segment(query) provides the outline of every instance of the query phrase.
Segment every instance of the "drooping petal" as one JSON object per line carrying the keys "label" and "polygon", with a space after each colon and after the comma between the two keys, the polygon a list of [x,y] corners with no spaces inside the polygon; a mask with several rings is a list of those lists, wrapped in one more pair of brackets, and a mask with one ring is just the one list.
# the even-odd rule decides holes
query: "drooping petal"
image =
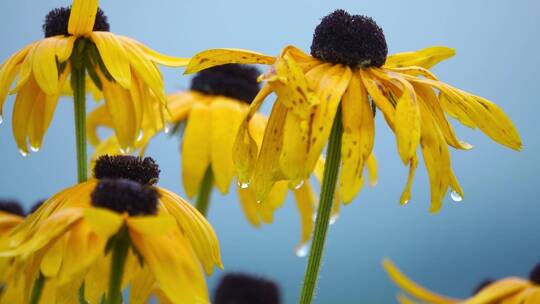
{"label": "drooping petal", "polygon": [[375,187],[377,185],[378,181],[378,164],[374,154],[373,153],[368,157],[367,162],[367,164],[368,180],[371,187]]}
{"label": "drooping petal", "polygon": [[442,202],[450,183],[450,157],[446,142],[442,133],[428,109],[422,104],[420,104],[420,109],[422,121],[422,133],[421,144],[424,162],[429,176],[431,191],[431,205],[430,212],[438,212],[442,206]]}
{"label": "drooping petal", "polygon": [[134,231],[140,234],[150,235],[163,235],[167,234],[172,230],[177,228],[175,218],[169,215],[161,215],[157,216],[144,216],[130,217],[126,219],[126,223],[130,230],[130,231]]}
{"label": "drooping petal", "polygon": [[129,303],[136,304],[147,304],[155,285],[155,278],[150,270],[148,266],[143,266],[142,268],[138,267],[134,275],[130,290],[129,297]]}
{"label": "drooping petal", "polygon": [[21,68],[21,64],[25,59],[29,52],[34,46],[34,44],[31,44],[14,54],[3,63],[0,67],[0,117],[3,112],[3,105],[10,88],[17,74]]}
{"label": "drooping petal", "polygon": [[222,49],[211,49],[200,52],[191,58],[187,67],[186,66],[185,74],[195,73],[214,66],[222,65],[231,63],[244,64],[264,64],[269,65],[274,63],[275,57],[270,56],[260,53],[247,50],[227,48]]}
{"label": "drooping petal", "polygon": [[64,250],[65,252],[67,238],[61,236],[57,241],[49,245],[45,251],[40,266],[40,270],[43,275],[48,278],[52,277],[56,277],[62,265]]}
{"label": "drooping petal", "polygon": [[96,108],[86,116],[87,133],[86,134],[89,142],[94,146],[100,145],[101,140],[98,135],[98,127],[104,127],[113,128],[112,119],[106,105],[104,104]]}
{"label": "drooping petal", "polygon": [[147,59],[159,64],[171,67],[182,67],[186,66],[189,62],[191,58],[183,58],[170,56],[162,54],[148,47],[142,43],[129,37],[117,35],[118,38],[125,41],[129,41],[138,46],[140,50],[144,53]]}
{"label": "drooping petal", "polygon": [[418,160],[416,156],[410,159],[409,170],[407,182],[405,188],[402,193],[400,199],[400,204],[404,205],[408,203],[410,201],[411,197],[411,190],[414,178],[414,175],[418,164]]}
{"label": "drooping petal", "polygon": [[16,85],[12,92],[18,92],[21,88],[29,79],[32,74],[32,70],[35,51],[39,45],[41,41],[38,41],[28,46],[29,48],[26,55],[20,65],[20,69],[19,74]]}
{"label": "drooping petal", "polygon": [[319,82],[316,91],[320,99],[321,103],[315,107],[314,114],[310,123],[311,130],[309,142],[310,145],[307,160],[305,177],[309,176],[327,143],[336,113],[342,97],[349,85],[352,75],[351,68],[339,65],[335,65],[328,69]]}
{"label": "drooping petal", "polygon": [[259,211],[258,213],[259,206],[256,201],[255,194],[251,188],[243,188],[237,185],[237,189],[240,203],[245,216],[250,224],[258,228],[261,224],[261,221],[259,217]]}
{"label": "drooping petal", "polygon": [[[262,136],[260,141],[254,136],[263,133],[259,131],[265,130],[266,122],[262,123],[260,118],[255,115],[265,98],[272,92],[270,87],[265,84],[256,96],[251,104],[247,114],[245,117],[238,130],[233,149],[233,161],[235,165],[237,173],[238,183],[247,185],[251,179],[255,168],[260,146],[262,146]],[[255,117],[253,121],[250,118]]]}
{"label": "drooping petal", "polygon": [[122,216],[114,212],[101,208],[85,208],[83,212],[85,219],[92,231],[102,238],[107,239],[113,235],[118,232],[123,222]]}
{"label": "drooping petal", "polygon": [[358,75],[353,75],[350,82],[349,86],[342,99],[342,119],[343,129],[341,155],[342,163],[342,167],[340,175],[340,191],[342,195],[342,200],[346,203],[351,202],[362,187],[362,176],[365,163],[372,152],[374,141],[374,122],[372,109],[365,89]]}
{"label": "drooping petal", "polygon": [[506,279],[499,280],[483,288],[474,296],[468,300],[464,301],[464,304],[481,304],[496,303],[502,299],[516,293],[532,285],[529,281],[519,278],[515,277],[505,278]]}
{"label": "drooping petal", "polygon": [[191,110],[189,119],[186,127],[182,144],[182,179],[187,196],[191,198],[195,196],[206,171],[210,163],[211,157],[210,135],[212,131],[211,126],[211,107],[200,103],[195,103]]}
{"label": "drooping petal", "polygon": [[187,238],[177,229],[173,229],[164,235],[144,234],[129,230],[131,240],[139,253],[143,256],[145,265],[151,270],[157,281],[161,289],[173,303],[209,303],[208,293],[202,270],[198,260]]}
{"label": "drooping petal", "polygon": [[311,238],[312,233],[314,224],[313,219],[313,215],[315,211],[316,199],[315,195],[311,186],[308,182],[298,189],[294,190],[294,194],[296,203],[300,217],[301,230],[301,234],[300,241],[296,248],[297,251],[302,249],[308,243]]}
{"label": "drooping petal", "polygon": [[114,34],[109,32],[92,32],[91,37],[97,48],[105,66],[112,77],[117,82],[125,89],[129,89],[131,85],[131,72],[130,63],[128,57],[128,53],[122,44],[121,40]]}
{"label": "drooping petal", "polygon": [[284,126],[282,151],[280,157],[280,168],[286,178],[295,181],[302,180],[305,170],[309,145],[309,134],[310,128],[307,120],[303,119],[294,113],[289,111],[286,116]]}
{"label": "drooping petal", "polygon": [[66,61],[70,58],[76,38],[75,36],[67,36],[69,37],[59,36],[61,37],[57,37],[55,47],[56,60],[57,59],[59,63],[62,63]]}
{"label": "drooping petal", "polygon": [[71,9],[68,26],[68,32],[73,35],[77,36],[89,34],[93,29],[98,8],[98,0],[74,0]]}
{"label": "drooping petal", "polygon": [[377,108],[381,110],[389,126],[393,130],[395,130],[394,124],[395,116],[395,109],[394,105],[391,100],[389,100],[385,92],[382,91],[383,87],[375,80],[374,76],[370,72],[365,69],[361,69],[360,72],[361,79],[370,97],[377,107]]}
{"label": "drooping petal", "polygon": [[220,254],[219,243],[216,235],[212,227],[204,217],[192,206],[177,195],[163,188],[159,188],[160,200],[164,209],[175,218],[179,226],[189,240],[207,274],[211,274],[215,264],[222,269],[223,267]]}
{"label": "drooping petal", "polygon": [[28,143],[27,145],[28,128],[30,124],[30,120],[28,118],[31,114],[35,105],[34,100],[43,100],[43,93],[39,88],[33,77],[31,77],[25,84],[20,92],[17,94],[13,109],[12,120],[12,126],[14,138],[20,152],[24,154],[28,154]]}
{"label": "drooping petal", "polygon": [[455,303],[459,303],[460,300],[446,297],[432,292],[422,287],[414,282],[410,279],[404,274],[390,261],[390,260],[386,259],[383,261],[383,265],[387,273],[391,279],[396,285],[409,294],[419,299],[428,303],[449,304]]}
{"label": "drooping petal", "polygon": [[35,79],[42,91],[49,95],[55,95],[59,93],[60,86],[58,82],[59,74],[56,58],[56,50],[57,40],[63,38],[51,37],[40,41],[35,50],[32,65],[32,71]]}
{"label": "drooping petal", "polygon": [[198,99],[203,98],[201,94],[191,91],[182,92],[171,94],[167,96],[168,102],[167,101],[168,112],[170,113],[170,117],[168,120],[173,123],[179,123],[187,119],[189,115],[191,108],[193,104],[198,102]]}
{"label": "drooping petal", "polygon": [[282,173],[279,166],[280,155],[283,147],[284,124],[287,113],[287,108],[278,99],[274,105],[267,124],[263,141],[260,151],[253,173],[253,178],[251,183],[254,187],[257,201],[263,201],[271,190],[275,182],[282,179]]}
{"label": "drooping petal", "polygon": [[300,49],[292,45],[284,47],[281,53],[291,56],[302,70],[305,73],[319,65],[324,64],[324,62],[309,55]]}
{"label": "drooping petal", "polygon": [[227,98],[216,97],[211,105],[211,133],[209,134],[211,143],[211,163],[216,185],[222,193],[227,193],[232,180],[235,174],[235,170],[233,160],[233,147],[237,132],[239,127],[242,122],[244,116],[244,112],[240,103],[235,100],[231,100]]}
{"label": "drooping petal", "polygon": [[275,211],[281,207],[285,201],[286,196],[288,192],[288,185],[287,181],[277,181],[272,187],[265,199],[261,201],[259,207],[258,211],[261,218],[265,223],[272,223]]}
{"label": "drooping petal", "polygon": [[455,55],[455,51],[454,49],[442,46],[433,46],[416,51],[412,52],[408,52],[398,53],[387,57],[384,67],[397,67],[418,66],[423,67],[428,69],[432,67],[438,63]]}

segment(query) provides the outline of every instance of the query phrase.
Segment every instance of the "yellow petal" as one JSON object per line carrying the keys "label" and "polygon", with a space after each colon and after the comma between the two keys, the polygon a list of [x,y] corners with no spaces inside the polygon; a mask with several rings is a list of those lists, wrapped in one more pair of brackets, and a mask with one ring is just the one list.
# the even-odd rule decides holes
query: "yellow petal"
{"label": "yellow petal", "polygon": [[0,67],[0,117],[3,111],[3,105],[10,88],[18,72],[21,68],[21,64],[27,55],[30,49],[34,48],[34,44],[31,44],[14,54],[3,63]]}
{"label": "yellow petal", "polygon": [[40,270],[44,276],[48,278],[52,277],[56,277],[62,265],[63,259],[63,255],[66,247],[66,243],[67,237],[60,237],[57,241],[53,243],[47,248],[42,260],[40,267]]}
{"label": "yellow petal", "polygon": [[51,37],[41,40],[36,48],[32,64],[32,69],[34,77],[39,86],[46,94],[51,95],[58,94],[59,90],[58,80],[59,76],[56,59],[56,46],[57,40],[62,38]]}
{"label": "yellow petal", "polygon": [[279,161],[280,167],[285,177],[291,181],[302,180],[305,169],[309,145],[309,134],[310,128],[308,124],[308,121],[303,119],[291,111],[288,111],[285,119],[283,137],[283,143],[282,150]]}
{"label": "yellow petal", "polygon": [[103,104],[96,108],[88,114],[86,118],[87,130],[87,137],[89,141],[93,146],[97,146],[101,141],[98,135],[98,127],[104,127],[113,128],[112,119],[107,108],[105,104]]}
{"label": "yellow petal", "polygon": [[186,120],[194,103],[197,103],[199,98],[203,98],[201,94],[196,92],[188,91],[186,92],[182,92],[171,94],[167,96],[168,102],[167,104],[169,112],[171,115],[169,121],[173,123],[179,123]]}
{"label": "yellow petal", "polygon": [[182,179],[187,196],[191,198],[194,197],[199,189],[199,186],[209,165],[211,157],[210,135],[212,131],[211,128],[211,111],[209,106],[199,103],[193,105],[188,122],[186,127],[182,144]]}
{"label": "yellow petal", "polygon": [[338,106],[340,103],[341,99],[349,85],[352,75],[351,68],[339,65],[335,65],[328,69],[319,82],[316,91],[321,101],[321,103],[315,107],[314,112],[313,119],[311,123],[310,145],[306,167],[305,177],[309,176],[322,152],[328,140]]}
{"label": "yellow petal", "polygon": [[362,176],[365,163],[372,152],[374,141],[374,122],[372,109],[365,89],[358,75],[353,75],[349,86],[342,99],[342,119],[343,129],[341,155],[342,161],[342,167],[340,175],[340,189],[344,203],[351,202],[362,187]]}
{"label": "yellow petal", "polygon": [[74,0],[71,7],[71,11],[68,26],[68,32],[73,35],[84,35],[90,33],[93,29],[98,8],[98,0]]}
{"label": "yellow petal", "polygon": [[213,269],[214,264],[221,268],[223,267],[220,254],[219,243],[216,235],[212,227],[205,218],[192,206],[177,195],[163,188],[159,188],[160,200],[164,209],[175,218],[179,226],[189,240],[195,251],[207,274],[211,274]]}
{"label": "yellow petal", "polygon": [[20,66],[20,70],[16,85],[12,92],[18,92],[22,86],[26,83],[32,74],[32,70],[35,51],[39,45],[41,41],[37,41],[30,45],[26,55]]}
{"label": "yellow petal", "polygon": [[231,182],[235,174],[235,170],[233,160],[233,146],[239,127],[243,120],[244,112],[239,101],[233,100],[226,98],[218,97],[211,103],[211,133],[209,134],[211,143],[211,164],[216,184],[222,193],[227,193]]}
{"label": "yellow petal", "polygon": [[101,237],[105,239],[109,238],[119,230],[123,222],[122,216],[112,211],[106,209],[100,208],[93,208],[85,208],[83,212],[86,220],[94,232]]}
{"label": "yellow petal", "polygon": [[130,229],[130,236],[133,243],[139,253],[143,256],[145,265],[151,270],[157,281],[161,289],[173,303],[209,303],[208,293],[202,270],[195,254],[191,248],[189,242],[177,229],[173,229],[167,235],[152,235],[140,234]]}
{"label": "yellow petal", "polygon": [[454,49],[442,46],[433,46],[416,51],[412,52],[408,52],[398,53],[387,57],[384,67],[395,67],[418,66],[426,68],[430,68],[438,63],[455,55],[455,51]]}
{"label": "yellow petal", "polygon": [[531,304],[540,303],[540,288],[537,287],[527,295],[527,299],[526,300],[523,304]]}
{"label": "yellow petal", "polygon": [[400,288],[416,298],[428,303],[447,304],[460,302],[460,300],[449,298],[432,292],[422,287],[414,282],[410,279],[397,268],[389,259],[385,259],[383,262],[384,267],[391,280]]}
{"label": "yellow petal", "polygon": [[382,91],[384,88],[375,80],[373,75],[368,71],[364,69],[360,69],[360,75],[363,83],[372,100],[376,104],[377,108],[381,110],[389,126],[393,130],[395,130],[394,126],[395,110],[393,103],[388,99],[386,92]]}
{"label": "yellow petal", "polygon": [[162,215],[158,216],[147,216],[129,217],[126,221],[129,228],[139,234],[150,235],[163,235],[168,233],[168,232],[176,227],[176,223],[174,217],[167,215]]}
{"label": "yellow petal", "polygon": [[410,159],[408,178],[405,188],[402,193],[400,199],[400,204],[403,205],[407,204],[410,201],[411,197],[411,190],[415,172],[418,164],[418,160],[416,156]]}
{"label": "yellow petal", "polygon": [[324,64],[324,62],[313,57],[307,54],[300,49],[294,46],[290,45],[284,48],[281,53],[286,54],[292,57],[303,71],[307,72],[315,67],[319,65]]}
{"label": "yellow petal", "polygon": [[288,185],[287,181],[279,181],[274,184],[265,199],[260,202],[258,211],[261,218],[264,222],[269,223],[273,223],[273,218],[275,211],[281,207],[285,201],[286,196],[288,191]]}
{"label": "yellow petal", "polygon": [[371,187],[375,187],[377,185],[378,179],[378,166],[377,161],[373,153],[368,157],[367,161],[367,165],[368,177],[369,183]]}
{"label": "yellow petal", "polygon": [[253,179],[250,185],[254,187],[257,201],[263,201],[267,196],[276,181],[282,179],[282,174],[279,165],[280,156],[283,146],[284,125],[287,112],[287,108],[278,99],[273,106],[265,132],[258,159],[253,172]]}
{"label": "yellow petal", "polygon": [[152,273],[148,267],[141,267],[143,268],[138,268],[131,283],[129,298],[131,304],[147,304],[150,297],[155,284],[155,279]]}
{"label": "yellow petal", "polygon": [[519,278],[515,277],[509,277],[495,282],[489,285],[484,288],[471,298],[464,302],[464,304],[482,304],[495,303],[500,300],[517,293],[531,285],[529,281]]}
{"label": "yellow petal", "polygon": [[35,105],[33,100],[42,98],[43,94],[39,88],[33,77],[31,77],[22,88],[22,90],[17,94],[13,109],[12,120],[12,126],[14,137],[20,152],[24,154],[28,153],[27,137],[28,133],[29,121],[28,117],[32,112]]}
{"label": "yellow petal", "polygon": [[59,36],[61,37],[57,37],[55,47],[55,52],[58,62],[62,63],[66,61],[70,58],[76,38],[75,36],[67,36],[69,37]]}
{"label": "yellow petal", "polygon": [[181,67],[186,66],[189,62],[191,58],[183,58],[170,56],[162,54],[148,47],[142,43],[131,38],[123,36],[118,35],[116,36],[125,41],[128,40],[137,45],[140,49],[145,54],[146,58],[156,63],[167,66],[174,67]]}
{"label": "yellow petal", "polygon": [[430,212],[438,212],[442,206],[442,202],[450,183],[450,157],[446,142],[442,133],[428,109],[422,104],[420,104],[420,109],[422,121],[422,136],[421,143],[423,156],[426,168],[428,172],[431,188],[431,205]]}
{"label": "yellow petal", "polygon": [[256,227],[259,227],[261,223],[258,213],[259,206],[256,201],[255,194],[251,188],[243,188],[237,185],[237,189],[240,203],[243,211],[250,224]]}
{"label": "yellow petal", "polygon": [[131,73],[128,55],[120,39],[110,32],[92,32],[91,37],[97,48],[105,66],[112,77],[125,89],[129,89],[131,85]]}
{"label": "yellow petal", "polygon": [[[256,163],[259,150],[259,146],[262,146],[262,141],[257,141],[253,136],[260,134],[260,130],[265,130],[265,126],[266,122],[262,123],[261,119],[256,116],[255,114],[265,98],[272,92],[269,86],[265,85],[259,92],[251,104],[248,113],[241,124],[238,131],[234,145],[233,158],[237,173],[238,183],[247,185],[250,182]],[[252,116],[257,119],[251,120]]]}
{"label": "yellow petal", "polygon": [[296,203],[300,217],[301,229],[301,236],[300,241],[296,248],[297,252],[303,249],[308,243],[311,238],[312,233],[314,224],[313,221],[313,215],[315,211],[316,198],[312,188],[310,184],[306,183],[300,188],[295,190],[294,193]]}
{"label": "yellow petal", "polygon": [[318,96],[309,89],[308,82],[304,73],[292,56],[286,54],[281,57],[279,57],[272,67],[269,72],[261,76],[260,79],[268,82],[278,97],[288,109],[297,115],[302,119],[307,119],[311,112],[313,107],[320,102]]}
{"label": "yellow petal", "polygon": [[186,66],[185,74],[195,73],[208,68],[215,66],[232,63],[243,64],[265,64],[269,65],[274,63],[275,59],[274,57],[251,51],[239,49],[226,48],[224,49],[211,49],[200,52],[191,58],[187,67]]}
{"label": "yellow petal", "polygon": [[397,297],[397,303],[400,304],[420,304],[402,294],[398,294]]}
{"label": "yellow petal", "polygon": [[103,92],[107,109],[111,117],[111,121],[114,127],[115,133],[122,149],[127,150],[134,146],[138,134],[137,125],[138,125],[135,107],[129,90],[123,88],[117,84],[109,81],[103,76],[100,75],[103,87]]}
{"label": "yellow petal", "polygon": [[91,224],[86,221],[78,221],[72,228],[66,241],[66,247],[63,259],[62,269],[57,282],[61,285],[68,284],[68,283],[85,274],[87,269],[92,266],[99,256],[104,254],[105,246],[107,241],[112,234],[107,236],[99,235],[95,232]]}

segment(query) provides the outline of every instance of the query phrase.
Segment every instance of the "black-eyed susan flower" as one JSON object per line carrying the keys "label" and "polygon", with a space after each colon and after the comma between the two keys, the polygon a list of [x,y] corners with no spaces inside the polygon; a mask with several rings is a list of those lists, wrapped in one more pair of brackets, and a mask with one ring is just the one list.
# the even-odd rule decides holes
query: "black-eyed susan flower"
{"label": "black-eyed susan flower", "polygon": [[481,283],[474,291],[472,296],[466,299],[459,299],[447,297],[428,290],[414,282],[404,274],[389,260],[385,260],[383,265],[392,281],[410,297],[403,295],[398,295],[398,302],[401,304],[423,303],[428,304],[450,304],[454,303],[469,304],[500,304],[521,303],[525,304],[530,303],[540,303],[540,264],[536,265],[532,270],[528,279],[517,277],[509,277],[498,280],[487,280]]}
{"label": "black-eyed susan flower", "polygon": [[214,304],[229,304],[233,303],[238,304],[249,304],[253,303],[266,304],[277,304],[281,303],[280,289],[276,283],[268,278],[258,277],[243,273],[227,273],[219,282],[214,294],[213,301]]}
{"label": "black-eyed susan flower", "polygon": [[[41,147],[43,137],[53,117],[59,96],[63,91],[67,83],[71,84],[74,101],[79,167],[79,172],[86,172],[85,105],[86,75],[90,78],[94,86],[102,91],[114,130],[123,149],[131,149],[142,130],[141,125],[144,116],[151,115],[153,124],[162,125],[166,101],[162,77],[157,65],[180,66],[186,65],[187,59],[166,56],[156,52],[134,39],[109,32],[109,24],[105,15],[98,7],[98,0],[74,0],[71,7],[54,9],[47,16],[43,27],[45,38],[30,44],[7,59],[0,69],[0,113],[7,95],[14,81],[15,85],[11,91],[16,97],[12,117],[13,136],[22,155],[29,153],[28,144],[34,152]],[[160,115],[154,115],[155,108],[159,111]],[[80,181],[87,179],[83,175]]]}
{"label": "black-eyed susan flower", "polygon": [[[141,297],[143,292],[142,281],[149,285],[148,291],[159,290],[171,303],[209,303],[203,272],[210,274],[215,266],[222,267],[218,242],[212,227],[198,211],[174,193],[155,185],[159,176],[159,168],[151,158],[141,158],[129,156],[103,156],[96,162],[93,179],[61,191],[46,201],[13,232],[11,239],[11,248],[2,252],[0,256],[15,256],[21,263],[26,277],[21,284],[31,284],[40,272],[46,278],[42,299],[48,303],[52,303],[61,297],[76,297],[80,284],[85,283],[84,296],[91,303],[98,303],[104,295],[110,303],[116,303],[120,286],[135,285]],[[108,280],[105,274],[111,274]]]}
{"label": "black-eyed susan flower", "polygon": [[[19,202],[12,200],[2,200],[0,203],[0,250],[8,247],[9,243],[9,236],[16,226],[23,222],[25,214],[23,209]],[[12,265],[12,259],[8,258],[0,258],[0,300],[1,302],[2,295],[10,275],[10,269]]]}
{"label": "black-eyed susan flower", "polygon": [[[250,103],[260,90],[257,80],[258,72],[255,68],[238,65],[225,65],[202,71],[192,79],[190,90],[168,95],[168,107],[170,115],[166,119],[177,129],[183,128],[181,149],[182,159],[182,178],[185,191],[189,198],[197,197],[197,207],[204,214],[208,206],[209,194],[214,185],[223,194],[228,193],[232,183],[237,190],[243,210],[249,222],[255,226],[272,222],[275,210],[282,206],[289,189],[294,193],[302,224],[301,241],[297,248],[299,256],[307,252],[305,247],[311,236],[313,224],[313,215],[316,203],[311,184],[302,182],[292,186],[285,181],[276,183],[265,200],[257,203],[253,189],[235,181],[236,174],[233,161],[233,146],[239,126],[247,113]],[[111,127],[111,119],[104,107],[99,107],[88,115],[88,138],[96,147],[93,159],[104,154],[120,154],[121,150],[117,140],[114,136],[101,141],[97,134],[98,127]],[[249,123],[249,127],[257,143],[261,144],[267,120],[264,115],[257,113]],[[163,130],[145,129],[144,134],[137,143],[138,154],[143,155],[149,142],[155,134]],[[334,216],[338,216],[339,200],[334,206]],[[322,178],[322,170],[314,170],[316,177]],[[322,169],[321,161],[318,169]]]}
{"label": "black-eyed susan flower", "polygon": [[[335,187],[339,184],[343,202],[350,202],[362,187],[364,166],[372,156],[374,140],[374,109],[380,111],[396,137],[398,153],[403,163],[410,166],[408,180],[400,200],[403,205],[410,200],[410,190],[417,165],[417,149],[421,148],[431,184],[431,211],[438,211],[449,187],[463,198],[463,193],[452,170],[448,145],[458,149],[468,149],[472,147],[457,138],[446,117],[446,113],[469,127],[477,127],[497,142],[517,150],[521,148],[519,134],[508,117],[493,103],[481,97],[468,93],[442,82],[427,69],[454,54],[454,50],[444,47],[432,47],[417,51],[388,56],[387,44],[382,29],[369,17],[350,14],[342,10],[337,10],[324,18],[315,30],[310,55],[293,46],[287,46],[275,57],[245,50],[231,49],[213,49],[196,54],[190,61],[185,73],[197,72],[217,65],[235,63],[271,65],[271,69],[260,78],[266,83],[250,107],[249,113],[240,127],[233,154],[240,182],[254,187],[257,199],[263,200],[276,182],[284,180],[295,183],[308,177],[313,170],[324,148],[328,143],[326,168],[324,176],[313,243],[309,260],[300,303],[310,303],[315,288]],[[249,129],[249,122],[266,97],[273,92],[277,97],[272,109],[261,146],[257,145]]]}
{"label": "black-eyed susan flower", "polygon": [[470,145],[457,138],[445,115],[449,115],[469,127],[478,128],[497,142],[516,150],[521,148],[520,137],[509,118],[493,103],[481,97],[462,91],[439,80],[428,69],[441,61],[454,55],[454,50],[446,47],[431,47],[414,52],[408,52],[387,56],[387,46],[382,29],[369,17],[349,14],[341,9],[323,18],[315,31],[310,56],[294,46],[286,46],[277,58],[245,50],[217,49],[204,51],[194,56],[186,69],[186,73],[196,72],[212,66],[228,63],[258,63],[271,65],[270,69],[261,79],[267,82],[251,107],[255,111],[268,94],[274,92],[277,96],[269,122],[274,127],[267,129],[260,153],[252,153],[253,142],[245,124],[240,131],[235,154],[239,154],[237,164],[244,182],[253,182],[259,197],[263,198],[275,181],[302,179],[309,175],[328,140],[333,121],[340,106],[343,129],[341,150],[342,166],[339,183],[344,202],[351,201],[361,187],[362,169],[371,155],[374,141],[374,124],[372,107],[378,109],[396,135],[398,152],[403,162],[411,167],[409,180],[401,198],[402,204],[410,200],[410,189],[417,162],[416,148],[421,148],[429,175],[432,190],[431,211],[440,210],[444,195],[449,187],[462,193],[450,165],[448,146],[458,149],[470,149]]}

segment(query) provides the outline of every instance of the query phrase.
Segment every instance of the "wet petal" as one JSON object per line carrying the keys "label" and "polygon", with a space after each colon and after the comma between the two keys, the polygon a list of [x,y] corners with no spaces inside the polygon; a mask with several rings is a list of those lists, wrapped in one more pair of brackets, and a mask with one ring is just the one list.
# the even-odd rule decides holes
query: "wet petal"
{"label": "wet petal", "polygon": [[256,227],[260,226],[261,222],[258,211],[259,207],[256,201],[255,194],[251,188],[243,188],[237,185],[238,194],[242,209],[244,213],[250,224]]}
{"label": "wet petal", "polygon": [[34,100],[43,100],[43,93],[39,88],[32,76],[23,87],[21,91],[17,94],[13,109],[12,120],[12,124],[13,134],[19,150],[22,153],[28,153],[28,146],[27,142],[28,130],[31,121],[28,118],[31,114],[35,105]]}
{"label": "wet petal", "polygon": [[416,156],[410,159],[409,170],[407,182],[405,188],[402,193],[400,199],[400,204],[403,205],[407,204],[410,201],[411,197],[411,190],[414,178],[414,176],[416,169],[418,165],[418,160]]}
{"label": "wet petal", "polygon": [[278,209],[284,204],[286,196],[288,192],[288,181],[279,181],[274,184],[268,194],[264,200],[260,201],[258,210],[261,218],[265,223],[272,223],[275,212]]}
{"label": "wet petal", "polygon": [[296,203],[300,217],[301,229],[301,236],[300,241],[296,248],[298,250],[307,245],[312,235],[314,224],[313,219],[313,215],[315,211],[316,199],[315,195],[311,186],[308,182],[301,187],[293,192],[294,194]]}

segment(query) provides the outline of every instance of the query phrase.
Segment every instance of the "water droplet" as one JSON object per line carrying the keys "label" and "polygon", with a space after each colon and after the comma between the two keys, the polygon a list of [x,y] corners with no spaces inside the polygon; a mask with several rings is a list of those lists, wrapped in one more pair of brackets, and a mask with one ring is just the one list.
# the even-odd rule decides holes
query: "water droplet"
{"label": "water droplet", "polygon": [[167,134],[170,132],[170,127],[167,125],[165,125],[164,128],[164,133]]}
{"label": "water droplet", "polygon": [[404,200],[402,203],[402,205],[407,205],[409,202],[409,200]]}
{"label": "water droplet", "polygon": [[302,245],[296,248],[295,253],[297,257],[304,257],[308,255],[310,248],[310,246],[307,242],[306,244],[302,244]]}
{"label": "water droplet", "polygon": [[37,152],[41,149],[39,147],[35,147],[31,145],[30,146],[30,150],[33,152]]}
{"label": "water droplet", "polygon": [[29,154],[27,152],[23,150],[19,150],[19,154],[23,157],[25,157]]}
{"label": "water droplet", "polygon": [[261,204],[262,202],[262,200],[256,200],[257,205],[258,204]]}
{"label": "water droplet", "polygon": [[452,200],[455,202],[460,202],[464,199],[463,198],[458,192],[454,191],[452,191],[450,195]]}
{"label": "water droplet", "polygon": [[297,190],[301,188],[304,184],[304,180],[302,180],[292,188],[294,188],[294,190]]}
{"label": "water droplet", "polygon": [[4,119],[3,120],[3,116],[1,114],[0,117],[0,124],[2,124]]}
{"label": "water droplet", "polygon": [[332,214],[329,220],[329,224],[332,225],[336,222],[339,217],[339,214],[334,214],[333,216]]}
{"label": "water droplet", "polygon": [[314,223],[317,219],[317,212],[314,212],[312,218]]}
{"label": "water droplet", "polygon": [[136,140],[137,141],[141,141],[143,139],[144,133],[141,131],[140,131]]}
{"label": "water droplet", "polygon": [[238,183],[237,183],[240,188],[243,189],[247,189],[249,187],[249,183],[247,182],[242,182],[238,181]]}

